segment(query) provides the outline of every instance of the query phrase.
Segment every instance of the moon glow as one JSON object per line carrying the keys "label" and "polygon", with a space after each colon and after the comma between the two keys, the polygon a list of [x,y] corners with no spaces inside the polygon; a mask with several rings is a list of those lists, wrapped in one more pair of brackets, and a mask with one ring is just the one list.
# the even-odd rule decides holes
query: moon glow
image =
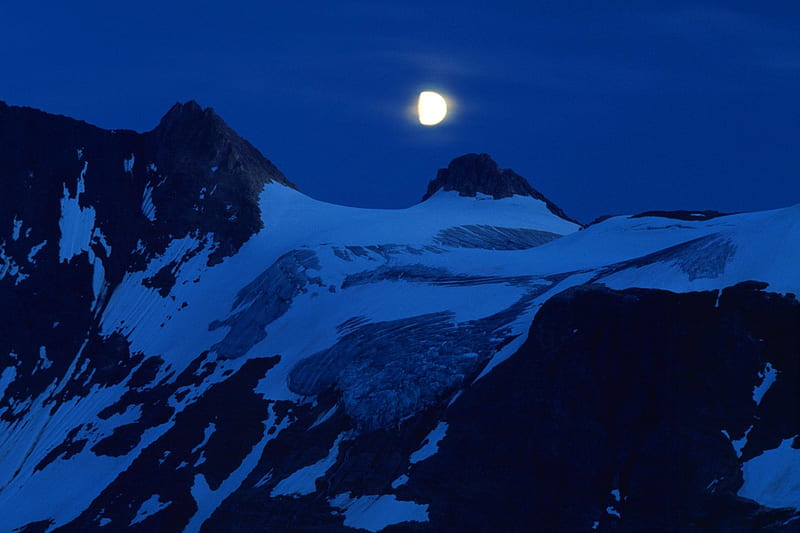
{"label": "moon glow", "polygon": [[430,126],[437,125],[444,119],[447,114],[447,104],[445,99],[438,93],[431,91],[424,91],[419,94],[417,109],[419,121],[421,125]]}

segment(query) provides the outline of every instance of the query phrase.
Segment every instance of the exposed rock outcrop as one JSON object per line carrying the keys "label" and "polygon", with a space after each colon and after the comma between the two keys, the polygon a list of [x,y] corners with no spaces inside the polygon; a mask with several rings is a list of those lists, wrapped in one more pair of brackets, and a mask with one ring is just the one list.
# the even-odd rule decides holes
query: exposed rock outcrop
{"label": "exposed rock outcrop", "polygon": [[475,196],[479,194],[489,195],[496,199],[506,198],[515,195],[529,196],[544,202],[552,213],[566,220],[575,221],[568,217],[564,211],[531,186],[526,179],[510,169],[500,169],[497,163],[487,154],[480,154],[470,153],[453,159],[445,169],[439,169],[436,178],[429,182],[428,189],[421,201],[426,200],[439,190],[450,191],[456,191],[462,196]]}

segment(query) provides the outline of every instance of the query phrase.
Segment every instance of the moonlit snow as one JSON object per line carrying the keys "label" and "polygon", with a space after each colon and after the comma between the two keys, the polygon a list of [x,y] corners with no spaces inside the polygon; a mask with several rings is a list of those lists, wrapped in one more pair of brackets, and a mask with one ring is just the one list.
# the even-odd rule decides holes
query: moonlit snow
{"label": "moonlit snow", "polygon": [[[391,424],[428,406],[420,387],[394,388],[396,377],[390,370],[412,361],[451,371],[469,367],[481,357],[485,375],[519,348],[539,307],[554,294],[592,280],[617,289],[644,287],[675,291],[718,290],[755,277],[769,281],[771,291],[800,293],[800,207],[678,223],[668,219],[615,217],[585,229],[552,214],[541,201],[519,195],[495,201],[441,191],[425,202],[403,210],[357,209],[321,203],[279,184],[266,184],[261,195],[264,228],[247,241],[238,253],[210,267],[215,235],[196,233],[172,239],[161,254],[147,258],[145,270],[129,272],[108,295],[103,260],[92,251],[91,244],[108,246],[96,223],[94,208],[79,204],[85,186],[82,176],[74,193],[64,186],[60,206],[58,260],[67,263],[84,254],[94,269],[93,291],[101,335],[124,334],[132,353],[157,354],[165,361],[153,381],[170,381],[204,351],[219,366],[185,396],[169,400],[178,413],[196,397],[253,358],[279,353],[282,357],[255,389],[266,400],[308,401],[290,385],[293,377],[312,389],[319,383],[336,383],[344,397],[340,408],[368,424]],[[126,382],[107,387],[90,386],[86,395],[58,404],[47,403],[65,384],[57,380],[29,405],[9,405],[6,410],[30,409],[30,417],[12,424],[0,419],[0,512],[9,531],[37,520],[51,520],[54,529],[77,517],[146,448],[174,425],[174,419],[148,428],[130,452],[116,457],[92,454],[91,446],[143,415],[137,406],[103,419],[99,411],[118,401],[127,390]],[[744,463],[744,484],[739,494],[769,506],[800,506],[798,451],[788,441]],[[348,526],[373,532],[404,521],[427,522],[429,505],[388,494],[355,495],[343,492],[329,502]],[[381,354],[349,351],[347,342],[368,331],[409,331],[428,326],[448,340],[457,338],[454,328],[474,327],[510,342],[496,353],[467,348],[453,342],[430,346],[408,334],[386,337],[407,344],[403,357],[383,360]],[[289,425],[272,412],[258,443],[227,478],[213,490],[204,474],[195,474],[190,491],[197,509],[184,531],[196,532],[214,511],[254,471],[265,447]],[[325,457],[279,478],[269,494],[273,497],[298,498],[316,492],[316,483],[334,464],[349,435],[341,434],[332,441]],[[414,468],[435,455],[448,441],[447,421],[441,419],[407,459],[407,472],[396,479],[395,491],[414,478]],[[86,447],[67,460],[59,458],[40,471],[35,468],[63,438],[65,430],[86,423],[76,437],[88,439]],[[171,506],[165,495],[154,494],[137,508],[132,525]],[[752,395],[757,405],[781,378],[780,369],[768,366]],[[145,281],[165,269],[175,278],[167,299]],[[20,276],[23,267],[0,246],[0,276]],[[150,222],[158,219],[149,184],[137,205]],[[348,401],[389,391],[402,391],[391,399],[398,412],[386,414],[388,402]],[[30,245],[24,268],[34,268],[46,241]],[[17,379],[13,366],[0,373],[0,392]],[[80,375],[83,359],[78,351],[68,375]],[[329,364],[331,354],[353,354],[346,364]],[[42,347],[39,364],[42,369],[56,356]],[[353,376],[360,370],[370,373],[369,387]],[[211,425],[205,427],[203,447],[216,429]],[[315,426],[337,413],[333,408],[320,416]],[[133,171],[134,155],[124,161],[125,172]],[[22,223],[14,223],[13,236],[20,239]],[[609,505],[607,514],[620,517],[619,508]],[[278,291],[281,305],[270,305]],[[261,483],[277,481],[265,474]],[[40,501],[48,501],[45,515]]]}

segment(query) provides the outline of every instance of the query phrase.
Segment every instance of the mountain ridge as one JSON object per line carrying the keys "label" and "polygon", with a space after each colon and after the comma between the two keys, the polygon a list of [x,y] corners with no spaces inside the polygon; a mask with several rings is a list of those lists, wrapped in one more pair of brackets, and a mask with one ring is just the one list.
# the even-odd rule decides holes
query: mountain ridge
{"label": "mountain ridge", "polygon": [[213,111],[191,102],[174,106],[151,135],[67,126],[43,116],[0,128],[0,462],[0,529],[37,533],[298,531],[377,532],[506,531],[796,532],[800,519],[800,364],[800,303],[800,207],[731,215],[616,217],[583,229],[549,209],[546,202],[501,184],[500,199],[480,191],[480,173],[450,183],[476,197],[440,189],[425,201],[403,210],[357,209],[320,202],[270,177],[271,168],[237,140]]}

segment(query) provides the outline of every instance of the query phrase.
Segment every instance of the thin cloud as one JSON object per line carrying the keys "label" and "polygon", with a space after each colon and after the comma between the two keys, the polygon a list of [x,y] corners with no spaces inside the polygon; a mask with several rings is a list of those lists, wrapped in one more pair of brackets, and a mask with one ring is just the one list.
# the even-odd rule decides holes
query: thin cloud
{"label": "thin cloud", "polygon": [[662,12],[649,16],[649,24],[662,33],[689,41],[710,43],[725,42],[727,54],[723,57],[714,57],[714,66],[737,68],[743,67],[770,70],[796,70],[800,61],[800,26],[791,22],[795,17],[782,17],[777,13],[770,17],[763,13],[748,13],[718,6],[695,6]]}

